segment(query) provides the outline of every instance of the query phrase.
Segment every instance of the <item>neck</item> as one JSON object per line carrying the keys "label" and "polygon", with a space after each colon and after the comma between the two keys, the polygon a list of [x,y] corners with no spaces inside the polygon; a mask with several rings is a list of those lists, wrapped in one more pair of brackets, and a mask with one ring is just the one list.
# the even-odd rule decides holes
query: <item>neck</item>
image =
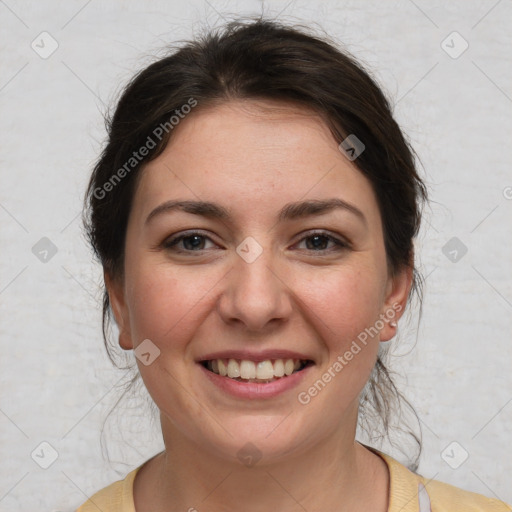
{"label": "neck", "polygon": [[230,462],[202,450],[179,432],[163,415],[161,419],[166,450],[152,460],[151,468],[146,473],[147,483],[141,483],[135,490],[137,512],[148,510],[155,512],[207,510],[225,512],[242,509],[246,512],[277,509],[283,512],[293,512],[307,510],[328,510],[347,511],[372,510],[376,512],[387,511],[389,480],[387,466],[381,458],[355,441],[355,428],[339,432],[297,455],[272,464],[245,466],[239,462]]}

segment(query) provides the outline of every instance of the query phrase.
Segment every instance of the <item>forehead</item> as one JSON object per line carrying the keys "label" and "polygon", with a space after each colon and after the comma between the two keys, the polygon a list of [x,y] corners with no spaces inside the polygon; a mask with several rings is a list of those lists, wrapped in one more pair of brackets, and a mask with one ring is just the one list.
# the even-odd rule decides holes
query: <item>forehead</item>
{"label": "forehead", "polygon": [[240,206],[240,211],[246,211],[252,206],[275,211],[278,205],[303,199],[317,199],[337,196],[357,204],[370,218],[378,214],[377,207],[371,184],[353,163],[343,156],[327,125],[320,116],[311,110],[292,104],[252,100],[231,102],[196,110],[184,119],[174,128],[170,142],[161,155],[146,166],[140,179],[135,204],[145,211],[159,203],[174,198],[202,199],[226,204],[230,207]]}
{"label": "forehead", "polygon": [[307,151],[314,158],[319,156],[311,151],[321,141],[321,151],[325,152],[328,146],[338,156],[337,145],[326,124],[319,115],[311,109],[291,103],[283,103],[267,100],[238,100],[197,109],[181,122],[166,148],[176,156],[180,151],[179,145],[185,152],[192,144],[202,143],[200,150],[188,155],[189,161],[196,156],[200,158],[230,157],[245,156],[248,164],[255,160],[265,160],[271,161],[285,159],[292,163]]}

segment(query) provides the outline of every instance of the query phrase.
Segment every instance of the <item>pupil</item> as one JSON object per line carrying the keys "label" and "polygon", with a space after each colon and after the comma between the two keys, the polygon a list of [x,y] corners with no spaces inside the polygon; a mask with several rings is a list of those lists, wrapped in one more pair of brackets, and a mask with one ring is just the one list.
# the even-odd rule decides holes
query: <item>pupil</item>
{"label": "pupil", "polygon": [[308,241],[315,241],[311,244],[313,248],[318,249],[325,248],[326,237],[321,235],[314,235],[308,239],[310,240]]}
{"label": "pupil", "polygon": [[[202,244],[202,237],[198,235],[192,235],[183,239],[184,245],[186,249],[196,249],[201,248]],[[192,243],[188,243],[192,240],[194,240],[194,242]]]}

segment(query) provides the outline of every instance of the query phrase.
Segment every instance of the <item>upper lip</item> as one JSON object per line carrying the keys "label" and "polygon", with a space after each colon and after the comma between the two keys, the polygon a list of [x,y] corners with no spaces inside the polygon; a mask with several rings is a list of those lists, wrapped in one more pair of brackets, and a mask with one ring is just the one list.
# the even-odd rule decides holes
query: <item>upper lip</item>
{"label": "upper lip", "polygon": [[197,359],[197,362],[201,362],[218,359],[224,359],[247,360],[258,362],[267,360],[286,359],[297,359],[315,361],[312,357],[306,354],[300,353],[293,351],[278,349],[273,350],[268,350],[261,351],[239,350],[225,350],[213,352],[205,355]]}

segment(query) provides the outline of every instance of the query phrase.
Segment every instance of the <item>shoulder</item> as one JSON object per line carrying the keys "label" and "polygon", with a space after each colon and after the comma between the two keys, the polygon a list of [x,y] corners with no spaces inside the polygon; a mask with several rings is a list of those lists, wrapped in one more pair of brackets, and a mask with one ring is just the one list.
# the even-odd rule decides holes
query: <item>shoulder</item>
{"label": "shoulder", "polygon": [[373,448],[387,463],[390,474],[390,499],[389,512],[508,512],[512,512],[512,507],[500,500],[487,497],[483,495],[465,490],[437,480],[431,480],[411,471],[405,466],[390,456]]}
{"label": "shoulder", "polygon": [[133,484],[136,474],[141,466],[128,473],[123,480],[116,481],[97,492],[78,508],[75,512],[97,512],[100,510],[111,512],[135,512],[133,497]]}
{"label": "shoulder", "polygon": [[490,498],[480,494],[464,490],[443,482],[435,480],[429,481],[423,478],[424,484],[431,500],[432,510],[434,512],[454,511],[463,510],[467,512],[512,512],[511,506],[497,499]]}

